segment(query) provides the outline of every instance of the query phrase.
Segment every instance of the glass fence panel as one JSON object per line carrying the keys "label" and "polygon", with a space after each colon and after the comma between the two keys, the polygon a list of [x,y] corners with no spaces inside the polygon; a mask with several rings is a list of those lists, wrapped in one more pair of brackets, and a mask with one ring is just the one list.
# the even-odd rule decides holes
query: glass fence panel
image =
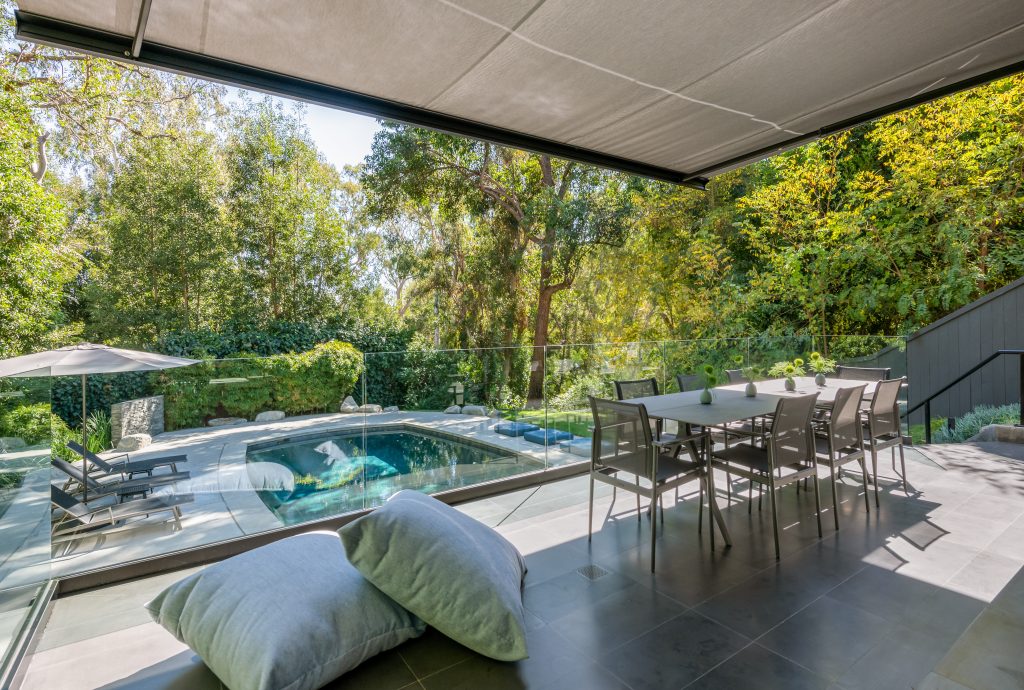
{"label": "glass fence panel", "polygon": [[51,440],[57,428],[51,415],[51,386],[47,371],[40,371],[36,377],[0,378],[0,657],[6,656],[43,584],[50,578],[51,543],[50,538],[50,460]]}
{"label": "glass fence panel", "polygon": [[747,338],[722,338],[673,341],[666,341],[663,345],[664,358],[666,373],[666,390],[671,393],[681,390],[695,390],[708,386],[713,387],[731,383],[729,371],[733,371],[733,378],[737,378],[737,372],[745,366],[747,361]]}

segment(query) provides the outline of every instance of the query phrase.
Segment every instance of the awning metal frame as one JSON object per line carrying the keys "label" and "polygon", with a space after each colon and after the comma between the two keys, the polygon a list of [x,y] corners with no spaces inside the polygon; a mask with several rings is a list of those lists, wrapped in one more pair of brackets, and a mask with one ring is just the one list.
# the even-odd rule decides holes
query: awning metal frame
{"label": "awning metal frame", "polygon": [[151,0],[143,0],[136,36],[127,36],[97,30],[19,10],[15,11],[17,39],[99,56],[315,104],[544,154],[703,190],[711,175],[800,146],[825,136],[847,130],[878,118],[1024,71],[1024,60],[912,96],[773,145],[749,152],[701,170],[686,173],[514,131],[332,86],[142,40]]}

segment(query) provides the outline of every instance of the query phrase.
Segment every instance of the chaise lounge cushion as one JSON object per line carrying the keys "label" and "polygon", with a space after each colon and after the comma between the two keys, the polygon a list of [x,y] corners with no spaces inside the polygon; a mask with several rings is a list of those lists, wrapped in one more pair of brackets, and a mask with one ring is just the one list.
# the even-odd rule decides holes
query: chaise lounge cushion
{"label": "chaise lounge cushion", "polygon": [[384,506],[340,529],[340,534],[350,560],[370,582],[411,612],[451,638],[477,652],[498,660],[511,661],[526,658],[525,614],[522,602],[522,583],[526,568],[523,558],[514,546],[491,528],[431,497],[415,491],[406,490],[394,494]]}
{"label": "chaise lounge cushion", "polygon": [[528,442],[543,445],[553,445],[558,442],[571,440],[573,437],[572,433],[555,429],[537,429],[523,434],[523,439]]}
{"label": "chaise lounge cushion", "polygon": [[493,429],[495,433],[508,436],[517,437],[540,428],[536,425],[524,422],[503,422],[495,425]]}
{"label": "chaise lounge cushion", "polygon": [[194,650],[227,687],[239,690],[301,690],[318,688],[375,655],[422,633],[426,626],[375,588],[349,563],[336,533],[314,532],[287,538],[212,565],[170,586],[145,606],[153,619]]}

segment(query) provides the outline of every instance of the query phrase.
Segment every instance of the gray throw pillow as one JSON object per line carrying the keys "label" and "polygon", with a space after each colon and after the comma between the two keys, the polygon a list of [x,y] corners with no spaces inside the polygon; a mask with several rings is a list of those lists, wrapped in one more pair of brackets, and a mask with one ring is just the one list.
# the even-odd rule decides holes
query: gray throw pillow
{"label": "gray throw pillow", "polygon": [[374,585],[414,614],[446,635],[479,653],[498,660],[513,661],[527,657],[524,608],[522,602],[522,583],[526,568],[522,556],[513,545],[491,528],[433,498],[415,491],[406,490],[394,494],[385,505],[342,528],[340,534],[350,561]]}
{"label": "gray throw pillow", "polygon": [[222,561],[173,584],[146,605],[153,619],[190,647],[204,660],[211,670],[232,690],[294,690],[318,688],[369,658],[422,633],[426,626],[375,588],[348,561],[337,535],[332,532],[314,532],[291,537]]}

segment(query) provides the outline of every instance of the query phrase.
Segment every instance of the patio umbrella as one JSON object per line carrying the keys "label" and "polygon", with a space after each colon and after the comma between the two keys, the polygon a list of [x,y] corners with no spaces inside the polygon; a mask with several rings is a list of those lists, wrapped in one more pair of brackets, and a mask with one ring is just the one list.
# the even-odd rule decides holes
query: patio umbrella
{"label": "patio umbrella", "polygon": [[[161,370],[196,364],[198,360],[182,358],[87,343],[82,343],[53,350],[0,360],[0,377],[81,376],[82,398],[82,445],[87,448],[86,414],[86,383],[88,374],[102,374]],[[87,472],[87,462],[82,457],[83,483]],[[84,488],[83,501],[87,500],[87,488]]]}

